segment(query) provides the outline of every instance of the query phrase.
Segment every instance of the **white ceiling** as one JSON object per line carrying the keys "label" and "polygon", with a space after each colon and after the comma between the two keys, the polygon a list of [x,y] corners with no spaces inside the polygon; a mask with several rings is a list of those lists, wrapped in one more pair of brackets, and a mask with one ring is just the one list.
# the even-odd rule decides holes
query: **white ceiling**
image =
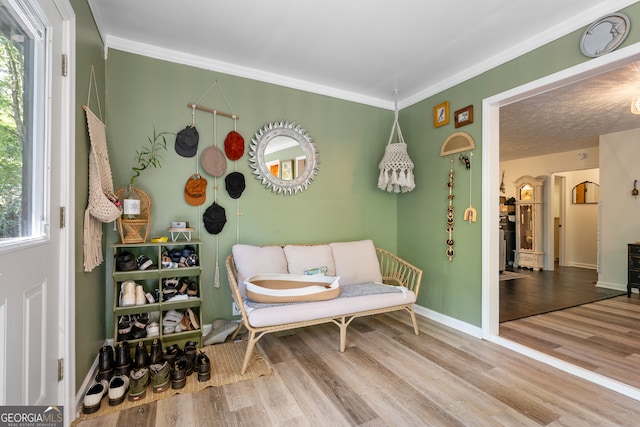
{"label": "white ceiling", "polygon": [[[524,2],[509,0],[462,1],[372,0],[256,0],[232,1],[198,0],[88,0],[106,47],[150,56],[389,109],[394,109],[394,90],[398,91],[400,109],[410,105],[573,31],[586,26],[601,16],[618,10],[635,2],[628,0],[540,0]],[[638,116],[629,117],[629,89],[640,90],[636,68],[613,78],[597,81],[595,89],[567,88],[504,107],[501,114],[501,156],[502,160],[532,155],[522,144],[534,148],[544,141],[550,152],[567,151],[578,145],[587,146],[597,145],[597,135],[639,126]],[[596,105],[601,112],[593,118],[586,117],[584,108]],[[626,121],[622,119],[622,103],[614,104],[614,100],[624,101]],[[605,89],[618,95],[601,97]],[[555,109],[548,108],[551,102],[559,103]],[[619,90],[622,81],[627,91]],[[598,119],[608,125],[605,130]]]}

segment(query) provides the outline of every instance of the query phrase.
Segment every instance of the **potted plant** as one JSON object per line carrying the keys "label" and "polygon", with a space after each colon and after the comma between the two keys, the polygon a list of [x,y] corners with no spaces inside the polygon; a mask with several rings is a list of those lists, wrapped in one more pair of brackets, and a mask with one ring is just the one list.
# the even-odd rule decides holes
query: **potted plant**
{"label": "potted plant", "polygon": [[148,144],[144,144],[142,148],[136,151],[134,166],[132,167],[133,173],[126,189],[124,190],[122,203],[123,207],[123,217],[126,219],[136,219],[139,217],[141,208],[140,199],[138,192],[134,186],[135,179],[140,176],[141,172],[151,167],[156,168],[161,167],[162,156],[162,152],[167,150],[167,143],[166,136],[168,132],[157,133],[155,128],[154,128],[152,137],[148,137]]}

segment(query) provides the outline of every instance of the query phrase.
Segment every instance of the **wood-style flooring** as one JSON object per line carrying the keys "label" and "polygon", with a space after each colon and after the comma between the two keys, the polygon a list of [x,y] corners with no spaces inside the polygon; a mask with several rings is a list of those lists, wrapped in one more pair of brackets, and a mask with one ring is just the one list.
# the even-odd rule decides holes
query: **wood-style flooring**
{"label": "wood-style flooring", "polygon": [[634,293],[630,298],[625,295],[550,313],[502,323],[499,327],[500,336],[565,361],[640,389],[640,297]]}
{"label": "wood-style flooring", "polygon": [[624,294],[625,292],[596,287],[598,276],[596,270],[574,267],[557,267],[552,271],[534,271],[526,269],[515,269],[514,271],[525,277],[499,282],[499,298],[500,322],[508,321],[576,306]]}
{"label": "wood-style flooring", "polygon": [[640,419],[640,402],[636,401],[523,356],[491,342],[480,340],[419,316],[420,335],[414,336],[407,313],[392,313],[357,319],[350,326],[347,337],[348,347],[344,353],[338,352],[339,332],[335,325],[321,325],[299,329],[291,333],[267,335],[258,344],[274,368],[274,375],[185,395],[177,395],[172,398],[80,423],[79,427],[104,426],[468,426],[637,426]]}

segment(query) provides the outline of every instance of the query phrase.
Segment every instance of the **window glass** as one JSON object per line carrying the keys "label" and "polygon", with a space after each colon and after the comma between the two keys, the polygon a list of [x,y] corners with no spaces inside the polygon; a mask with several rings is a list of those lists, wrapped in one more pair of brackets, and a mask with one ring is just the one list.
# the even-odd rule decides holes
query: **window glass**
{"label": "window glass", "polygon": [[44,33],[43,26],[25,4],[21,4],[22,10],[13,10],[8,6],[0,5],[0,248],[6,248],[47,238],[47,219],[45,214],[47,167],[46,157],[48,150],[45,138],[44,125],[45,121],[44,96],[46,88],[46,73]]}

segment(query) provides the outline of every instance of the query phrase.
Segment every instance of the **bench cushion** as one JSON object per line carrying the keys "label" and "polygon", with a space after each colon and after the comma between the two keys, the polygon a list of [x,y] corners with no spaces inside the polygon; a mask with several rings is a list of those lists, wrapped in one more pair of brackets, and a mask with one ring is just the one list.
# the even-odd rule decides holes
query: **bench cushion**
{"label": "bench cushion", "polygon": [[242,244],[235,244],[232,248],[232,252],[237,271],[237,280],[238,286],[243,297],[246,297],[244,280],[252,275],[268,273],[288,274],[287,260],[282,247],[277,245],[264,247]]}
{"label": "bench cushion", "polygon": [[376,253],[375,245],[372,240],[361,240],[363,241],[340,242],[330,243],[336,270],[335,275],[340,277],[340,286],[346,286],[353,284],[372,282],[382,282],[382,277],[379,262]]}
{"label": "bench cushion", "polygon": [[334,261],[331,246],[324,244],[316,245],[287,245],[283,248],[287,260],[289,273],[292,274],[305,274],[305,270],[326,266],[328,270],[326,276],[336,276]]}
{"label": "bench cushion", "polygon": [[354,313],[414,303],[416,299],[415,294],[403,287],[396,287],[379,283],[367,283],[365,284],[356,284],[342,288],[342,292],[340,296],[331,300],[283,304],[260,304],[245,299],[245,306],[249,322],[252,327],[265,327],[307,321],[329,317],[337,317]]}

